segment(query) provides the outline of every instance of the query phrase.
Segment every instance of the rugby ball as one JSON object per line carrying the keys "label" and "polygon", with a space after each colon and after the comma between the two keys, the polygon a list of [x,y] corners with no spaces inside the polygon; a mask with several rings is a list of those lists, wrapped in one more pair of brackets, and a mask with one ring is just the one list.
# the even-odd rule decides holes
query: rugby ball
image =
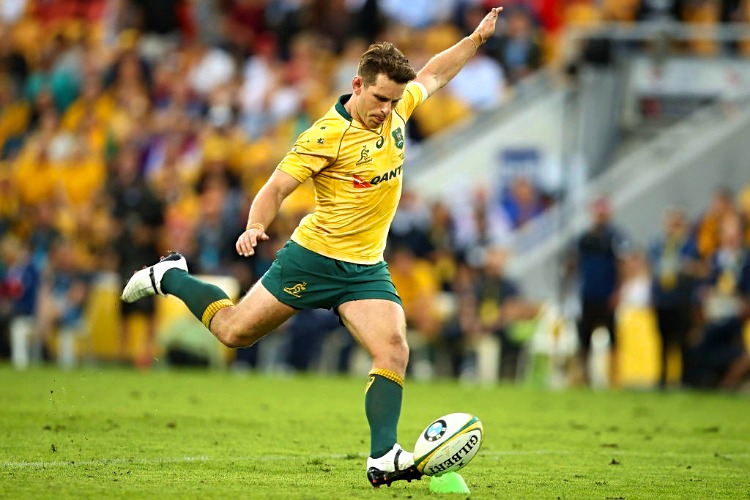
{"label": "rugby ball", "polygon": [[418,470],[428,476],[438,476],[444,473],[458,471],[470,462],[480,448],[483,437],[483,426],[481,422],[476,416],[466,413],[453,413],[441,417],[429,424],[419,436],[414,448],[414,463]]}

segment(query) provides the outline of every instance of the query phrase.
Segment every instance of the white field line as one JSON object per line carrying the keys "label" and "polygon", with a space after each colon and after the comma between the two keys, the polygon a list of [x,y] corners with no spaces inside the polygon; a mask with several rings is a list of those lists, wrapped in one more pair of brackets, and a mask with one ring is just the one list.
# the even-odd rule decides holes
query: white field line
{"label": "white field line", "polygon": [[[279,461],[307,461],[319,459],[349,459],[353,458],[351,454],[319,454],[315,455],[263,455],[239,457],[203,456],[170,457],[158,458],[121,458],[86,460],[52,461],[26,461],[0,462],[0,468],[35,468],[58,467],[74,467],[92,465],[146,464],[159,464],[199,462],[246,462]],[[567,451],[539,450],[517,450],[513,451],[494,451],[482,452],[481,456],[564,455],[571,454]],[[356,454],[354,458],[366,459],[367,454]]]}
{"label": "white field line", "polygon": [[[367,456],[366,454],[358,454],[354,456],[347,454],[319,454],[317,455],[264,455],[237,457],[203,456],[168,457],[160,458],[119,458],[87,460],[52,461],[26,461],[0,462],[0,468],[4,469],[23,468],[72,467],[95,465],[122,465],[187,463],[192,462],[247,462],[280,461],[305,461],[325,459],[344,459],[359,458],[364,460]],[[488,451],[479,453],[484,457],[563,455],[569,455],[574,452],[564,450],[513,450],[509,451]],[[653,457],[653,453],[622,450],[614,449],[609,450],[613,456],[635,456],[647,454]],[[750,453],[729,453],[716,455],[722,458],[729,459],[735,458],[740,459],[750,457]],[[685,454],[665,452],[659,455],[666,457],[685,457]]]}

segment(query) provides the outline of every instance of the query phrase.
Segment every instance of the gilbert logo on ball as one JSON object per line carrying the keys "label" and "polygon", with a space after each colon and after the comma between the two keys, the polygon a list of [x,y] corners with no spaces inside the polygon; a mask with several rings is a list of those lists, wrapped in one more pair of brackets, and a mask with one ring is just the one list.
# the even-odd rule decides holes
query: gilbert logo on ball
{"label": "gilbert logo on ball", "polygon": [[453,413],[439,418],[428,425],[420,435],[414,448],[415,464],[418,470],[428,476],[440,475],[447,472],[454,472],[460,470],[471,461],[481,446],[483,435],[483,426],[481,422],[476,416],[466,413]]}

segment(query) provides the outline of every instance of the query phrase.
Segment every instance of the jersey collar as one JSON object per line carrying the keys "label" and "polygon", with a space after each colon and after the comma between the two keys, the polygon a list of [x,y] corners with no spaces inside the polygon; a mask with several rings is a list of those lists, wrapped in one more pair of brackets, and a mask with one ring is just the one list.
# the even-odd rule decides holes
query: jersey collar
{"label": "jersey collar", "polygon": [[341,96],[340,96],[335,106],[336,111],[344,118],[348,121],[352,122],[353,118],[352,117],[343,105],[351,98],[352,94],[346,94]]}

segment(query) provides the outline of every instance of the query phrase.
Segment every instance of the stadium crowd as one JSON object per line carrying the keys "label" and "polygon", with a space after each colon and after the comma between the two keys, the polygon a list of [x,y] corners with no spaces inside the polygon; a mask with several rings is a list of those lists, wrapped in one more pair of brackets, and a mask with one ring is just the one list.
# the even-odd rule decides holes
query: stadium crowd
{"label": "stadium crowd", "polygon": [[[243,292],[268,268],[278,247],[314,203],[310,185],[294,193],[269,232],[272,237],[252,260],[240,259],[234,250],[235,237],[243,230],[249,202],[300,132],[338,96],[348,90],[359,56],[370,41],[386,38],[402,48],[416,67],[466,34],[495,2],[476,0],[279,0],[17,0],[3,2],[0,11],[0,308],[3,355],[10,355],[10,344],[34,337],[44,340],[80,327],[93,283],[104,274],[125,278],[169,249],[180,249],[196,273],[234,277]],[[410,329],[415,331],[415,366],[433,366],[442,351],[451,375],[465,374],[472,364],[464,350],[467,339],[496,335],[502,346],[504,375],[511,378],[531,321],[539,315],[540,306],[525,300],[517,286],[503,273],[508,251],[492,247],[493,215],[479,201],[470,215],[453,213],[440,201],[428,206],[414,192],[405,192],[392,232],[387,256],[396,287],[402,296]],[[743,22],[750,19],[750,1],[507,0],[500,29],[451,84],[417,111],[407,133],[415,144],[463,119],[501,105],[526,76],[543,66],[564,64],[563,31],[569,27],[608,21],[627,22],[665,18],[689,22]],[[724,219],[744,220],[743,253],[750,242],[750,203],[746,190],[738,203],[725,192],[694,225],[696,269],[685,271],[690,277],[738,300],[750,291],[747,259],[723,258],[733,225]],[[305,312],[290,321],[286,363],[301,370],[309,367],[321,335],[338,327],[329,315]],[[507,199],[494,201],[514,229],[543,212],[550,200],[525,178],[516,180]],[[726,383],[735,383],[747,369],[747,355],[737,349],[736,324],[747,318],[747,304],[722,309],[733,313],[732,350],[715,353]],[[151,339],[156,330],[153,300],[122,307],[122,358],[127,360],[128,317],[145,314]],[[73,348],[62,341],[56,354],[19,352],[16,362],[23,367],[31,357],[55,357],[72,364]],[[644,269],[664,282],[664,268],[679,274],[675,261],[664,262],[665,252]],[[706,366],[695,385],[718,385],[717,372]],[[154,353],[148,349],[136,356],[139,364],[147,367]],[[730,284],[719,267],[725,263],[738,273]],[[719,48],[708,44],[686,48],[707,55]],[[471,218],[472,235],[463,234],[459,217]],[[716,346],[697,339],[689,346],[710,349]],[[237,358],[254,363],[252,349]],[[691,284],[691,304],[698,300]]]}

